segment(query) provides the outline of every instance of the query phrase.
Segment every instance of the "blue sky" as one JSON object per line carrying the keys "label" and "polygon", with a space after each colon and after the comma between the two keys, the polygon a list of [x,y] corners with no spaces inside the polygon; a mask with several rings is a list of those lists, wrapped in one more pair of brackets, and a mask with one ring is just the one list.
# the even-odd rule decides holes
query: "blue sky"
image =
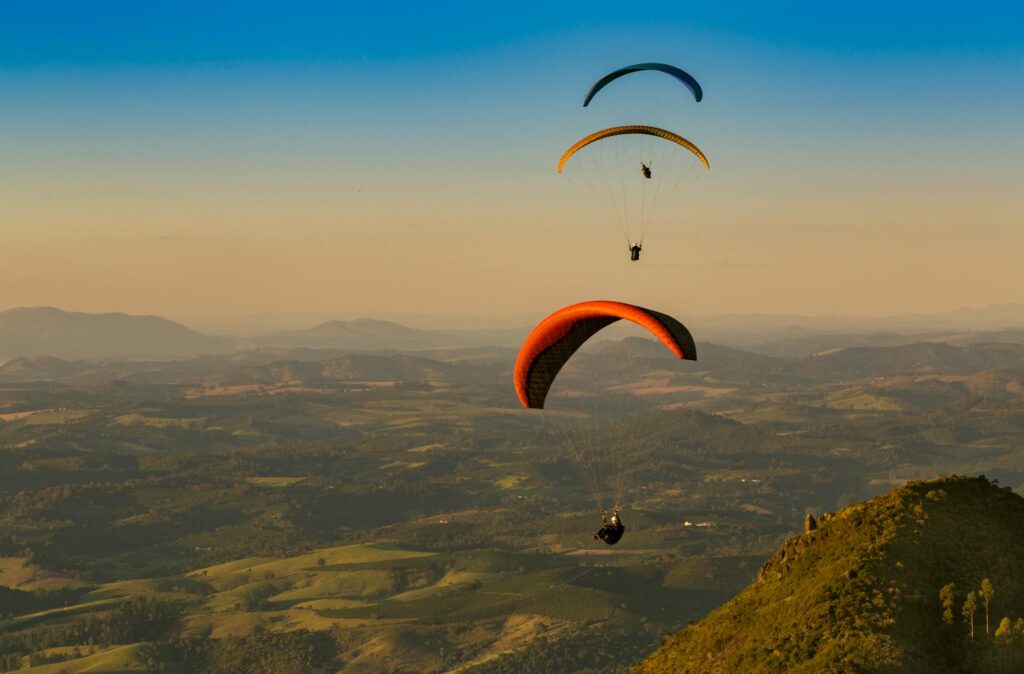
{"label": "blue sky", "polygon": [[[277,311],[292,307],[287,291],[262,291],[265,302],[240,302],[227,274],[209,268],[209,249],[239,243],[263,261],[287,242],[302,267],[300,239],[340,251],[348,244],[394,251],[392,272],[420,262],[416,252],[400,250],[409,226],[428,233],[418,245],[453,270],[451,278],[410,298],[394,291],[372,300],[394,310],[476,311],[484,295],[506,297],[511,310],[521,311],[547,297],[551,289],[526,282],[484,249],[527,252],[538,237],[553,237],[551,249],[576,246],[589,227],[551,169],[562,149],[578,136],[637,112],[625,94],[582,111],[579,102],[590,81],[609,69],[637,61],[662,60],[681,65],[701,79],[707,97],[671,121],[704,148],[716,169],[690,203],[687,228],[663,234],[663,261],[690,265],[685,282],[720,286],[722,295],[699,311],[897,312],[1016,300],[1005,272],[987,281],[994,292],[977,300],[955,292],[953,274],[893,293],[897,270],[855,295],[849,291],[866,251],[849,244],[890,246],[893,265],[921,239],[944,244],[929,253],[936,270],[948,267],[961,235],[1006,251],[1024,222],[1020,185],[1024,164],[1024,4],[1011,2],[918,3],[704,2],[585,3],[117,2],[8,2],[0,4],[0,166],[0,230],[26,254],[25,268],[10,272],[0,306],[41,303],[78,308],[186,312],[171,302],[179,276],[118,299],[120,283],[94,281],[109,266],[100,246],[91,262],[69,265],[85,279],[71,295],[57,280],[48,286],[29,276],[63,245],[69,260],[84,239],[108,242],[109,256],[143,260],[131,273],[179,260],[208,282],[222,283],[205,310]],[[808,247],[847,275],[818,297],[800,285]],[[350,284],[350,278],[325,274],[296,283],[309,311],[362,311],[302,285]],[[778,267],[779,287],[757,302],[741,291],[753,278],[744,265]],[[653,266],[623,291],[641,295],[682,278]],[[444,257],[462,244],[474,246],[479,264]],[[589,290],[574,272],[564,285],[567,301]],[[168,253],[150,248],[153,239],[193,241]],[[537,269],[563,262],[561,254],[542,254],[528,262]],[[588,239],[583,251],[587,265],[604,255]],[[977,248],[970,264],[986,267],[987,251]],[[781,238],[800,239],[787,249],[765,244]],[[457,289],[469,280],[482,289],[460,296]],[[482,271],[507,281],[479,284]],[[692,271],[709,261],[729,270]]]}
{"label": "blue sky", "polygon": [[110,66],[256,62],[363,61],[399,61],[459,54],[571,32],[686,29],[852,56],[887,52],[928,52],[1020,53],[1023,10],[1016,2],[862,2],[852,3],[782,2],[646,2],[629,5],[619,2],[508,3],[451,2],[214,2],[35,2],[28,0],[8,0],[3,7],[4,22],[0,28],[0,62],[9,67],[45,64]]}

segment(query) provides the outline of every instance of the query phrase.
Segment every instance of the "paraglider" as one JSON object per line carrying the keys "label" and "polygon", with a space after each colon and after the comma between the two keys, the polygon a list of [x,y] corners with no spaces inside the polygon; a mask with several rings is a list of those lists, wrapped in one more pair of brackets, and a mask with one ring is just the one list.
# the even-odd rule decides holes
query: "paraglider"
{"label": "paraglider", "polygon": [[[544,410],[549,392],[559,373],[583,344],[602,329],[624,318],[650,331],[677,359],[696,360],[696,351],[692,335],[679,321],[665,314],[626,303],[611,301],[591,301],[572,305],[554,312],[538,324],[526,339],[518,355],[514,370],[514,387],[521,404],[528,409]],[[605,413],[584,415],[563,405],[557,411],[537,413],[552,429],[552,436],[588,492],[601,515],[602,527],[593,537],[613,546],[622,538],[625,529],[619,510],[625,495],[626,476],[632,459],[624,445],[637,427],[624,425],[625,417]],[[604,502],[606,481],[613,505],[611,517],[607,517]],[[602,398],[617,398],[620,405],[625,395],[608,393],[596,396],[599,403]]]}
{"label": "paraglider", "polygon": [[628,320],[646,329],[656,337],[679,359],[696,360],[696,348],[691,334],[683,324],[668,315],[626,303],[611,301],[589,301],[568,306],[553,313],[538,324],[529,335],[519,351],[514,370],[514,388],[520,401],[526,408],[543,408],[545,400],[557,374],[579,348],[598,331],[622,319]]}
{"label": "paraglider", "polygon": [[[590,192],[591,201],[602,202],[604,212],[617,221],[631,251],[631,261],[639,261],[631,243],[643,243],[648,232],[661,218],[675,197],[687,191],[688,183],[695,181],[710,167],[706,157],[693,143],[670,131],[650,125],[627,125],[608,128],[585,137],[568,149],[558,164],[559,174],[572,161],[565,173],[575,185]],[[644,62],[616,69],[600,77],[587,91],[583,103],[586,108],[600,92],[617,80],[635,73],[655,73],[654,77],[640,76],[633,85],[620,86],[631,111],[638,108],[656,115],[666,112],[661,94],[685,90],[699,103],[703,97],[702,87],[692,75],[678,67],[661,62]],[[630,179],[635,159],[640,159],[642,180]],[[701,163],[696,165],[688,154],[677,152],[680,146],[690,151]],[[659,164],[659,179],[653,180],[653,161],[656,157]],[[673,218],[686,217],[686,209],[672,209]],[[658,138],[672,141],[673,145],[662,144]],[[650,96],[642,95],[645,88],[650,88]],[[588,147],[581,157],[576,153]]]}
{"label": "paraglider", "polygon": [[[544,415],[546,400],[560,372],[582,346],[599,331],[623,318],[651,332],[677,359],[696,360],[695,340],[684,325],[669,315],[622,302],[592,301],[567,306],[549,315],[532,330],[518,353],[513,374],[515,393],[525,408],[542,411],[537,414],[553,427],[552,437],[564,446],[565,456],[586,488],[601,515],[601,527],[592,538],[615,546],[625,534],[619,508],[623,501],[625,478],[631,467],[629,455],[606,436],[616,431],[635,442],[644,435],[634,432],[640,425],[625,426],[612,415],[580,412],[579,402],[607,399],[635,408],[644,408],[629,392],[604,385],[601,393],[579,390],[559,393],[565,409]],[[684,183],[710,170],[708,158],[695,144],[676,133],[656,126],[632,124],[604,128],[581,138],[565,151],[557,163],[557,173],[567,175],[573,183],[590,190],[598,201],[603,201],[622,227],[631,261],[639,261],[646,230],[657,208],[671,198]],[[634,72],[653,71],[669,75],[688,89],[698,103],[704,94],[697,80],[680,68],[662,63],[642,63],[609,72],[592,85],[584,98],[584,108],[606,85]],[[607,515],[602,487],[603,478],[608,478],[612,488],[611,517]],[[576,422],[582,432],[557,427],[557,421]],[[641,179],[629,178],[639,158]],[[659,163],[659,179],[654,182],[652,168],[655,158]]]}
{"label": "paraglider", "polygon": [[696,101],[701,102],[703,95],[702,88],[695,78],[678,67],[662,63],[642,63],[618,69],[607,74],[594,83],[588,91],[584,100],[583,106],[587,107],[596,94],[611,82],[629,74],[644,71],[658,71],[674,77],[690,91]]}
{"label": "paraglider", "polygon": [[627,125],[603,129],[582,138],[571,146],[561,157],[557,166],[557,171],[561,173],[570,159],[579,151],[595,142],[612,137],[626,135],[638,135],[662,138],[678,145],[693,153],[706,170],[710,171],[710,165],[708,159],[698,147],[688,140],[679,135],[667,130],[656,127],[644,125]]}
{"label": "paraglider", "polygon": [[[590,197],[618,222],[628,247],[632,250],[634,241],[642,246],[646,235],[661,211],[670,204],[675,196],[685,192],[684,186],[710,170],[710,163],[702,150],[689,140],[669,130],[647,125],[624,125],[600,130],[581,138],[564,152],[557,165],[557,172],[568,176],[571,182],[590,193]],[[632,159],[642,157],[639,180],[628,175],[634,171]],[[659,165],[659,180],[653,180],[653,165],[656,160]],[[684,208],[675,213],[685,214]]]}
{"label": "paraglider", "polygon": [[624,533],[625,528],[620,519],[619,515],[619,511],[616,506],[613,510],[610,522],[602,511],[602,528],[592,536],[594,540],[602,540],[609,545],[613,545],[619,541]]}

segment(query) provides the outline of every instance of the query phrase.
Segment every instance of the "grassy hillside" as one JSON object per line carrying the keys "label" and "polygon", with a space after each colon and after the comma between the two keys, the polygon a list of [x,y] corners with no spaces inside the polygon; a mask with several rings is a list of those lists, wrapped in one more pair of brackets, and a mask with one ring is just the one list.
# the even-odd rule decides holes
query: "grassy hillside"
{"label": "grassy hillside", "polygon": [[[675,672],[892,672],[1021,671],[1024,635],[1012,628],[996,633],[1005,616],[1012,627],[1024,612],[1024,498],[983,478],[952,477],[913,483],[823,519],[818,528],[788,540],[760,570],[757,581],[723,607],[674,636],[635,669],[636,674]],[[970,624],[962,611],[966,595],[972,591],[979,593],[972,638]],[[949,620],[944,620],[939,590],[951,583],[955,586]],[[981,588],[986,578],[992,586],[987,633]]]}

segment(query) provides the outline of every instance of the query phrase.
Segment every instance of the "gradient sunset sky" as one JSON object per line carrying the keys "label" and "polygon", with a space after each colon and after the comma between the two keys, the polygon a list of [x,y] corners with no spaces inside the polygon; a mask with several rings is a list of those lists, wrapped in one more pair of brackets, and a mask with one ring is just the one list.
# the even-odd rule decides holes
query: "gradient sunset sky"
{"label": "gradient sunset sky", "polygon": [[[545,314],[564,303],[601,298],[629,301],[678,314],[767,313],[880,315],[1024,301],[1024,4],[1018,2],[541,2],[37,2],[9,0],[0,4],[0,307],[49,305],[71,310],[221,317],[284,312],[502,314]],[[641,264],[629,264],[618,236],[553,168],[566,145],[628,110],[579,105],[589,83],[610,69],[642,61],[664,61],[685,67],[704,85],[704,101],[681,107],[675,128],[704,148],[714,167],[650,239]]]}

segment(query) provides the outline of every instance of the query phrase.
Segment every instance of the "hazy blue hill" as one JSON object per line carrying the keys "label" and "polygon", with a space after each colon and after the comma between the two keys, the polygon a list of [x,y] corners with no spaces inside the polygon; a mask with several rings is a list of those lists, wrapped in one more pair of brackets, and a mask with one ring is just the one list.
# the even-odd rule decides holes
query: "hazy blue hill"
{"label": "hazy blue hill", "polygon": [[[652,387],[637,403],[664,404],[701,398],[703,387],[716,391],[765,391],[796,386],[831,385],[856,380],[861,387],[884,388],[893,405],[904,405],[908,409],[933,409],[970,396],[1017,399],[1023,384],[1024,345],[989,343],[959,346],[937,343],[922,343],[888,347],[862,347],[830,349],[809,357],[783,358],[762,355],[713,343],[700,343],[697,361],[680,362],[656,340],[631,336],[621,340],[589,342],[566,366],[560,378],[561,388],[586,390],[624,386]],[[6,382],[52,380],[97,384],[119,380],[150,384],[201,383],[212,385],[272,384],[292,383],[318,387],[328,382],[380,380],[399,382],[443,381],[454,384],[509,382],[517,350],[499,346],[441,347],[403,352],[392,349],[269,347],[203,355],[130,356],[155,340],[129,340],[137,331],[129,319],[129,329],[111,332],[108,341],[78,359],[31,355],[13,359],[0,367],[0,379]],[[187,332],[192,344],[225,344],[160,319],[151,319]],[[425,332],[394,324],[383,324],[413,335]],[[852,389],[841,395],[854,396],[866,392]],[[934,375],[956,375],[952,378],[920,379]],[[173,352],[174,345],[152,346]],[[375,329],[391,330],[376,323]],[[904,383],[894,377],[911,378]]]}
{"label": "hazy blue hill", "polygon": [[890,332],[851,333],[817,332],[800,331],[798,334],[778,337],[767,341],[759,341],[754,338],[737,341],[736,346],[759,354],[790,358],[804,357],[833,348],[901,346],[910,343],[925,341],[945,342],[949,339],[964,340],[968,335],[960,334],[925,335]]}
{"label": "hazy blue hill", "polygon": [[[329,321],[306,329],[241,339],[205,335],[162,317],[68,312],[53,308],[37,307],[0,311],[0,361],[42,355],[68,360],[106,360],[177,359],[208,355],[235,354],[236,363],[268,363],[277,360],[319,361],[354,351],[417,351],[437,360],[507,358],[510,362],[529,329],[453,330],[418,329],[390,321],[367,319]],[[856,378],[937,372],[970,374],[989,369],[1015,367],[1024,353],[1024,331],[954,332],[914,335],[896,333],[826,333],[794,327],[791,334],[775,342],[748,339],[738,348],[708,340],[715,335],[697,334],[699,362],[686,365],[682,371],[703,372],[722,381],[810,383],[838,377]],[[619,340],[596,340],[579,354],[611,376],[633,370],[678,369],[671,355],[651,338],[629,337]],[[483,350],[474,355],[450,353],[474,349]]]}
{"label": "hazy blue hill", "polygon": [[773,337],[737,336],[711,334],[711,338],[738,348],[765,355],[792,358],[797,358],[812,355],[822,351],[840,347],[891,347],[926,342],[965,346],[984,343],[997,343],[1024,344],[1024,330],[1018,329],[988,330],[976,330],[965,329],[927,332],[894,332],[842,333],[800,330],[796,334]]}
{"label": "hazy blue hill", "polygon": [[69,361],[49,356],[30,356],[14,359],[0,365],[0,378],[20,381],[61,379],[75,376],[90,368],[90,364],[80,361]]}
{"label": "hazy blue hill", "polygon": [[[729,603],[669,639],[634,670],[639,673],[696,672],[1021,672],[1024,636],[1005,632],[998,640],[993,632],[1005,616],[1013,623],[1024,614],[1024,498],[983,478],[952,477],[912,483],[876,498],[849,507],[819,523],[818,529],[790,538],[760,570],[757,580]],[[972,641],[960,610],[967,591],[977,591],[987,577],[996,591],[990,606],[990,634],[986,636],[984,610],[980,604],[975,616],[975,636]],[[956,583],[953,624],[944,623],[938,590],[949,583]]]}
{"label": "hazy blue hill", "polygon": [[1019,367],[1024,360],[1024,345],[987,343],[960,347],[947,344],[930,342],[887,347],[860,347],[836,349],[820,353],[804,361],[808,372],[818,372],[831,378],[841,378],[854,379],[885,376],[916,375],[937,373],[974,374],[987,370]]}
{"label": "hazy blue hill", "polygon": [[525,330],[452,331],[419,329],[388,321],[369,319],[329,321],[307,329],[272,334],[253,340],[261,347],[281,347],[330,348],[352,350],[417,350],[518,344],[526,334]]}
{"label": "hazy blue hill", "polygon": [[1009,304],[978,308],[966,308],[943,313],[877,317],[811,316],[789,315],[734,315],[701,317],[692,321],[693,332],[704,340],[710,340],[761,354],[784,357],[803,357],[831,348],[897,346],[921,342],[941,342],[960,346],[988,342],[1024,343],[1024,305]]}
{"label": "hazy blue hill", "polygon": [[351,337],[381,337],[415,339],[431,332],[429,331],[416,329],[395,322],[371,319],[356,319],[351,321],[337,320],[329,321],[304,330],[295,331],[291,334],[298,336],[321,337],[333,338],[340,337],[346,338]]}
{"label": "hazy blue hill", "polygon": [[665,347],[654,340],[632,337],[620,341],[601,343],[580,353],[580,359],[589,361],[589,367],[617,373],[656,369],[705,372],[721,381],[770,382],[784,380],[789,383],[805,383],[867,378],[933,374],[937,373],[971,375],[987,371],[1019,368],[1024,361],[1024,345],[1005,343],[981,343],[964,346],[927,342],[888,346],[840,347],[827,349],[811,356],[796,358],[773,357],[713,343],[698,343],[698,361],[681,366]]}
{"label": "hazy blue hill", "polygon": [[226,371],[209,378],[206,383],[231,384],[280,384],[289,383],[316,386],[329,382],[362,381],[417,383],[432,380],[443,380],[460,367],[430,359],[396,353],[378,354],[356,354],[344,355],[317,361],[281,360],[259,365],[252,365]]}
{"label": "hazy blue hill", "polygon": [[0,313],[0,361],[27,356],[45,355],[63,359],[125,359],[149,357],[170,358],[194,356],[200,354],[230,351],[235,347],[232,340],[200,334],[184,326],[157,316],[134,316],[120,313],[96,314],[64,311],[49,307],[14,308]]}

